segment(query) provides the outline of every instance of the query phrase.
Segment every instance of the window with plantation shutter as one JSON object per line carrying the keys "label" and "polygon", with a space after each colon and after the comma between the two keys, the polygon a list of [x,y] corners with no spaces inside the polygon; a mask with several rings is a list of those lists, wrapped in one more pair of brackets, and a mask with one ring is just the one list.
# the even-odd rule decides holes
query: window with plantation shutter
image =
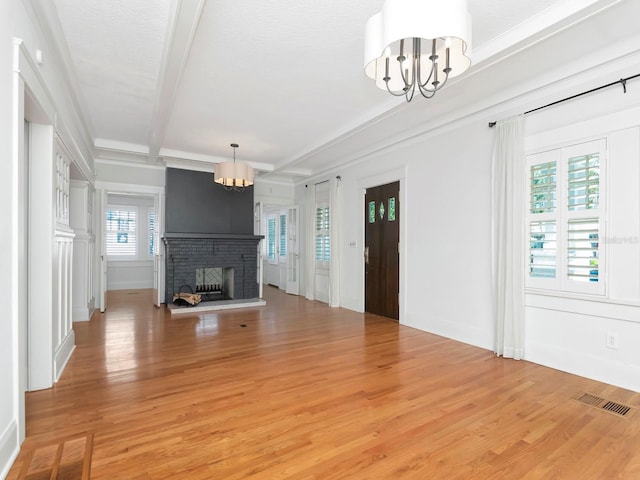
{"label": "window with plantation shutter", "polygon": [[330,223],[329,214],[330,216],[329,205],[323,204],[316,207],[316,233],[315,250],[316,264],[319,266],[328,266],[330,258],[330,231],[329,227]]}
{"label": "window with plantation shutter", "polygon": [[274,262],[276,259],[276,215],[269,215],[267,219],[267,257],[270,262]]}
{"label": "window with plantation shutter", "polygon": [[113,257],[131,257],[135,258],[137,255],[137,212],[136,208],[119,207],[118,205],[117,209],[109,209],[106,213],[106,251],[108,256]]}
{"label": "window with plantation shutter", "polygon": [[286,257],[287,253],[287,218],[286,214],[281,214],[279,217],[279,257]]}
{"label": "window with plantation shutter", "polygon": [[158,238],[156,227],[156,219],[155,212],[150,211],[148,215],[148,253],[151,258],[154,254],[155,255],[157,247],[157,236]]}
{"label": "window with plantation shutter", "polygon": [[527,161],[529,176],[527,225],[528,231],[528,264],[527,287],[579,293],[604,294],[604,266],[600,240],[604,235],[605,206],[603,202],[603,165],[606,152],[606,141],[603,139],[569,146],[528,156]]}

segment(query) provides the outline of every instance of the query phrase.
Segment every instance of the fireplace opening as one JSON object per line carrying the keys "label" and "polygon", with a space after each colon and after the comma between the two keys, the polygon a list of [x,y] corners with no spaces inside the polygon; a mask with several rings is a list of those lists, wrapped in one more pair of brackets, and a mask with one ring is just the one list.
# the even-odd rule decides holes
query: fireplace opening
{"label": "fireplace opening", "polygon": [[202,296],[203,301],[210,301],[234,299],[234,267],[218,267],[214,268],[196,268],[196,292]]}

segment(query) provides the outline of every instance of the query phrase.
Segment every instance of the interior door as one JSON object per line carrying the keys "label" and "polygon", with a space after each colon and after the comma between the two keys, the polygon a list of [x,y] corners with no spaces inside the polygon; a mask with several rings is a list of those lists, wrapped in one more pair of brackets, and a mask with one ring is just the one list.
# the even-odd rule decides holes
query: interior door
{"label": "interior door", "polygon": [[23,156],[18,167],[19,188],[18,207],[18,256],[19,260],[18,277],[18,336],[19,340],[18,353],[19,388],[18,397],[18,417],[19,429],[18,435],[20,443],[25,437],[25,393],[29,388],[28,376],[29,372],[29,299],[30,295],[29,288],[29,219],[29,123],[25,120],[24,127],[24,145]]}
{"label": "interior door", "polygon": [[154,305],[161,306],[165,301],[165,275],[164,252],[164,245],[161,239],[164,233],[164,194],[156,194],[154,197],[154,210],[153,241],[154,277],[153,281],[154,287],[153,298],[154,296]]}
{"label": "interior door", "polygon": [[107,265],[106,242],[106,222],[107,200],[107,194],[105,190],[98,190],[99,194],[96,195],[99,200],[99,228],[97,229],[100,235],[99,280],[99,295],[98,299],[100,312],[104,313],[107,307],[106,302],[107,278]]}
{"label": "interior door", "polygon": [[398,320],[399,316],[399,229],[400,215],[399,192],[399,181],[389,184],[367,189],[365,199],[365,311]]}
{"label": "interior door", "polygon": [[299,254],[298,239],[299,235],[298,218],[298,206],[288,207],[287,216],[287,267],[286,290],[287,294],[299,295]]}
{"label": "interior door", "polygon": [[[259,298],[263,298],[263,245],[265,241],[263,238],[258,244],[257,249],[258,249],[257,262],[257,279],[259,291]],[[258,202],[255,204],[254,215],[254,235],[264,235],[262,223],[263,223],[263,206],[262,202]]]}

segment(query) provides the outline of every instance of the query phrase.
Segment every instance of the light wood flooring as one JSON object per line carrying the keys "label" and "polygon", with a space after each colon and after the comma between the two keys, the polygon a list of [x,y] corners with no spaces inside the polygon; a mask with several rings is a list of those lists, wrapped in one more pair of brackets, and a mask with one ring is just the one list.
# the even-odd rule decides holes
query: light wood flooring
{"label": "light wood flooring", "polygon": [[497,358],[490,352],[406,327],[384,318],[333,308],[265,287],[266,307],[171,317],[165,308],[152,307],[150,290],[109,292],[107,313],[95,315],[89,323],[74,324],[77,347],[61,379],[52,389],[27,394],[27,438],[8,479],[16,479],[26,458],[37,446],[60,443],[63,439],[93,436],[92,479],[475,479],[640,479],[640,414],[622,417],[580,403],[573,398],[582,391],[639,408],[639,394],[529,363]]}

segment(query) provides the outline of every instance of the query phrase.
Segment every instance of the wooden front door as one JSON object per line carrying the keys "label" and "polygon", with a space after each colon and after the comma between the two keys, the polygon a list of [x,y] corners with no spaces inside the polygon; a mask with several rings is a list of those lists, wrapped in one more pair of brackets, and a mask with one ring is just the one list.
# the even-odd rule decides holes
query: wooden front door
{"label": "wooden front door", "polygon": [[365,199],[365,311],[398,320],[399,316],[399,227],[400,217],[399,192],[399,181],[389,184],[367,189]]}

